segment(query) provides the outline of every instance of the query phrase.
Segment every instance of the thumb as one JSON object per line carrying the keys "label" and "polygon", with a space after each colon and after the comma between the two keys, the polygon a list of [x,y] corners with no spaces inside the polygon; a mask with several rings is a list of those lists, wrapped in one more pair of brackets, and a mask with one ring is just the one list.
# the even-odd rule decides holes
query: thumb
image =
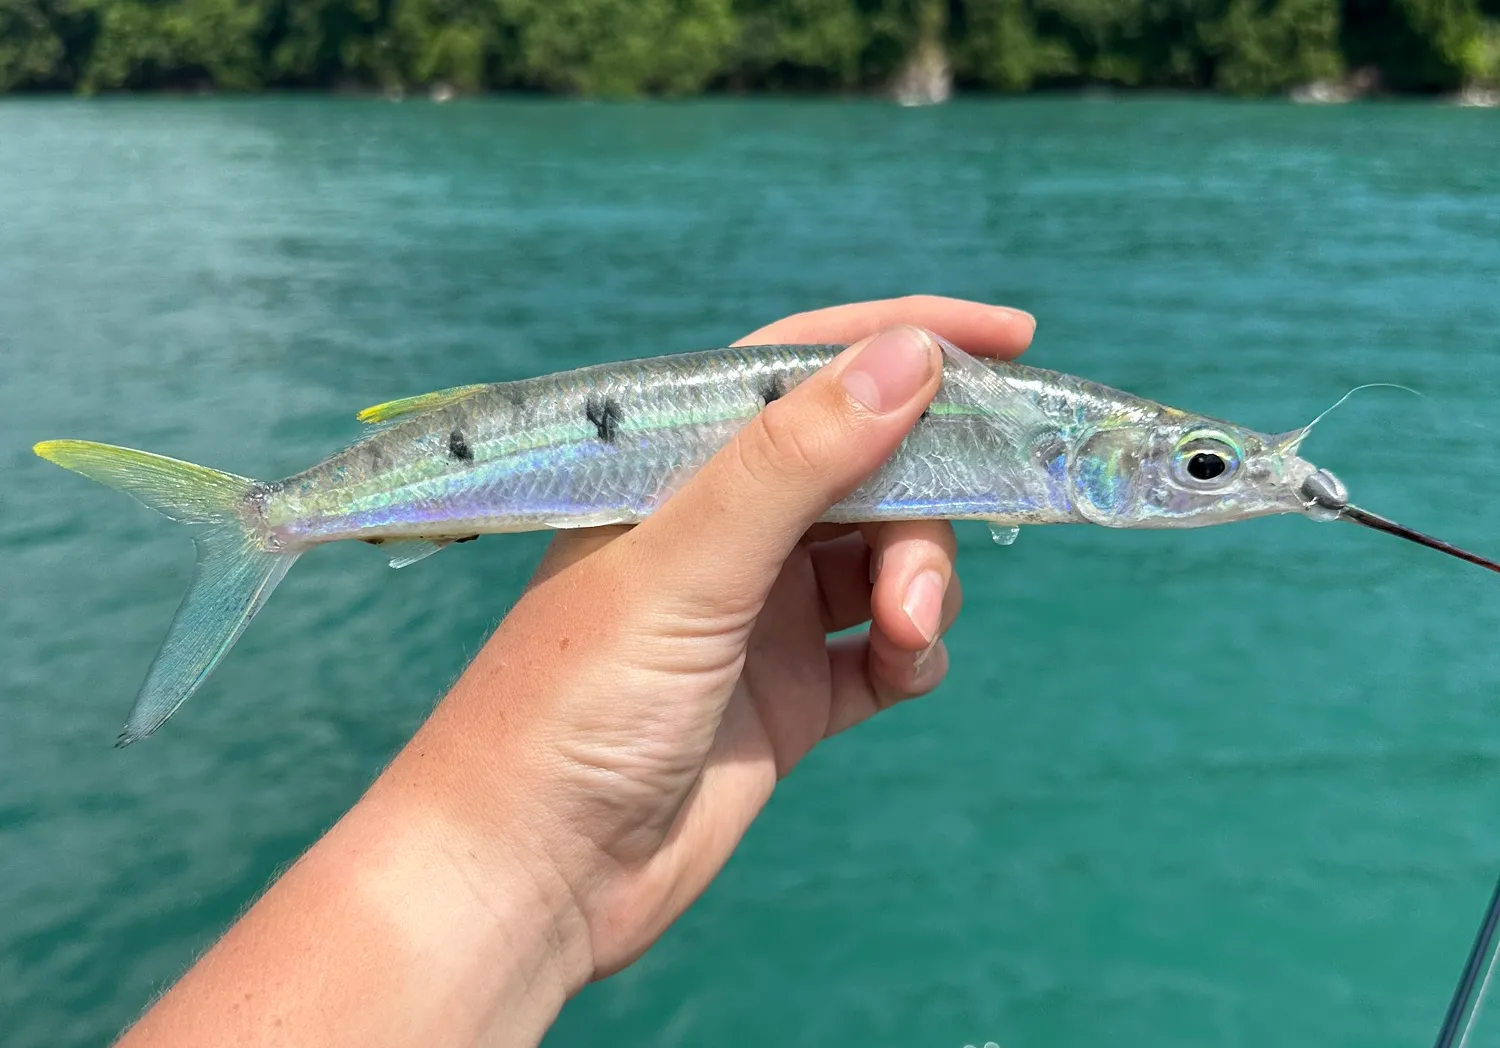
{"label": "thumb", "polygon": [[852,346],[783,397],[769,403],[633,534],[653,571],[659,592],[696,608],[754,612],[759,609],[788,556],[806,530],[889,458],[936,392],[942,379],[941,353],[931,334],[906,326],[888,329]]}

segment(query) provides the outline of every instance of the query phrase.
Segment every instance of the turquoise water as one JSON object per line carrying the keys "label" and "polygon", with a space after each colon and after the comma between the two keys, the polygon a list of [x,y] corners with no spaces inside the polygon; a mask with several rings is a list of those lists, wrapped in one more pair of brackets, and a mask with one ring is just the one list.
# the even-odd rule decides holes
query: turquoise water
{"label": "turquoise water", "polygon": [[[727,102],[648,106],[268,100],[0,101],[0,680],[0,1029],[11,1046],[99,1044],[119,1028],[356,796],[412,730],[514,598],[542,546],[537,536],[489,538],[395,574],[368,548],[330,549],[304,559],[202,693],[149,743],[115,752],[112,740],[185,585],[192,554],[181,528],[30,457],[33,440],[74,435],[144,447],[257,477],[285,476],[353,438],[360,406],[422,390],[726,342],[785,312],[846,300],[927,290],[1023,305],[1042,321],[1031,360],[1272,431],[1299,426],[1357,382],[1400,381],[1429,395],[1366,392],[1324,423],[1306,449],[1373,510],[1494,554],[1500,421],[1500,113],[1415,106],[1316,109],[1203,101],[965,103],[923,111],[868,104]],[[956,667],[946,687],[822,748],[789,779],[717,884],[645,960],[570,1003],[549,1044],[1151,1046],[1430,1045],[1500,859],[1500,582],[1469,566],[1361,529],[1279,519],[1182,534],[1034,528],[1002,551],[977,526],[960,528],[968,608],[950,641]]]}

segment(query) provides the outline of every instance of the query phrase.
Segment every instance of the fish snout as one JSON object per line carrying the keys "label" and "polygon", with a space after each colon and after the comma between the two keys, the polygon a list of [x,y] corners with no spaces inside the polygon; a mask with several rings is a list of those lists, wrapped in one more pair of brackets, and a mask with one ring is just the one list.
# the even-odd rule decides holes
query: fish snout
{"label": "fish snout", "polygon": [[1337,519],[1349,502],[1347,490],[1342,482],[1328,470],[1317,469],[1304,480],[1298,490],[1304,502],[1304,510],[1309,517],[1321,521],[1329,521]]}

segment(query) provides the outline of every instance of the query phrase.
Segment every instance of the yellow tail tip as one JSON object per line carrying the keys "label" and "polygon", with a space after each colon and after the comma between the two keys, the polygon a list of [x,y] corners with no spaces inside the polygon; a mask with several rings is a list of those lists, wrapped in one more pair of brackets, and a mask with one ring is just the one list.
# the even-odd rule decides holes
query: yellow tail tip
{"label": "yellow tail tip", "polygon": [[56,464],[62,465],[71,452],[79,450],[79,446],[88,443],[74,440],[49,440],[36,443],[32,450],[39,457]]}

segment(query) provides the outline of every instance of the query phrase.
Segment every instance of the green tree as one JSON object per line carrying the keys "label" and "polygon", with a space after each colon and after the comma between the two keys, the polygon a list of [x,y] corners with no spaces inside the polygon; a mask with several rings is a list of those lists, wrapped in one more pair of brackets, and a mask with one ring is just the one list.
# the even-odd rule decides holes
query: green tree
{"label": "green tree", "polygon": [[1076,77],[1081,71],[1078,57],[1065,40],[1040,34],[1032,5],[1025,0],[968,0],[961,7],[955,25],[954,65],[960,82],[978,87],[1004,91],[1025,91],[1037,83]]}
{"label": "green tree", "polygon": [[774,89],[852,88],[860,84],[862,59],[870,34],[855,0],[739,0],[735,9],[741,28],[731,61],[730,80],[739,86],[768,86]]}
{"label": "green tree", "polygon": [[347,80],[385,85],[400,84],[402,77],[399,61],[392,52],[394,42],[389,28],[390,14],[385,0],[279,0],[269,10],[266,34],[267,78],[274,83],[301,86],[328,86]]}
{"label": "green tree", "polygon": [[262,0],[169,0],[160,3],[147,0],[87,0],[98,19],[98,29],[79,82],[85,92],[138,87],[175,87],[207,84],[230,90],[250,90],[263,85],[263,68],[260,35],[268,13]]}
{"label": "green tree", "polygon": [[1297,84],[1339,76],[1343,66],[1337,49],[1339,13],[1333,0],[1278,0],[1269,7],[1257,0],[1231,0],[1222,16],[1204,28],[1205,49],[1214,62],[1213,86],[1234,94],[1263,94],[1282,90]]}
{"label": "green tree", "polygon": [[740,24],[726,79],[731,86],[802,90],[842,90],[885,85],[922,44],[947,44],[950,15],[950,0],[739,0],[734,9]]}
{"label": "green tree", "polygon": [[1384,86],[1400,91],[1425,91],[1452,90],[1464,81],[1467,65],[1482,46],[1486,27],[1476,0],[1344,0],[1340,46],[1350,67],[1372,66],[1379,69]]}
{"label": "green tree", "polygon": [[112,90],[207,86],[239,91],[272,85],[324,87],[352,84],[393,87],[444,82],[466,91],[521,89],[604,95],[682,94],[711,89],[861,90],[884,87],[912,65],[950,59],[961,86],[1003,91],[1098,80],[1128,87],[1182,86],[1258,95],[1370,65],[1394,90],[1449,91],[1463,83],[1500,81],[1500,0],[0,0],[0,91],[30,89]]}
{"label": "green tree", "polygon": [[66,54],[62,38],[53,25],[41,0],[0,0],[0,91],[47,86],[66,86]]}
{"label": "green tree", "polygon": [[1464,76],[1469,81],[1484,84],[1500,84],[1500,20],[1486,19],[1481,29],[1464,50],[1461,63]]}
{"label": "green tree", "polygon": [[880,85],[887,83],[916,51],[920,45],[944,42],[950,23],[950,12],[947,0],[868,0],[862,6],[861,13],[867,32],[861,65],[865,82]]}
{"label": "green tree", "polygon": [[[421,84],[445,83],[465,92],[504,84],[496,83],[493,74],[504,34],[503,12],[490,0],[397,0],[392,10],[390,42],[386,49],[407,82]],[[384,70],[376,70],[381,80],[389,79]]]}
{"label": "green tree", "polygon": [[723,69],[734,40],[736,24],[729,0],[497,0],[506,34],[514,33],[515,45],[510,74],[525,85],[558,91],[604,95],[683,94],[700,90]]}

